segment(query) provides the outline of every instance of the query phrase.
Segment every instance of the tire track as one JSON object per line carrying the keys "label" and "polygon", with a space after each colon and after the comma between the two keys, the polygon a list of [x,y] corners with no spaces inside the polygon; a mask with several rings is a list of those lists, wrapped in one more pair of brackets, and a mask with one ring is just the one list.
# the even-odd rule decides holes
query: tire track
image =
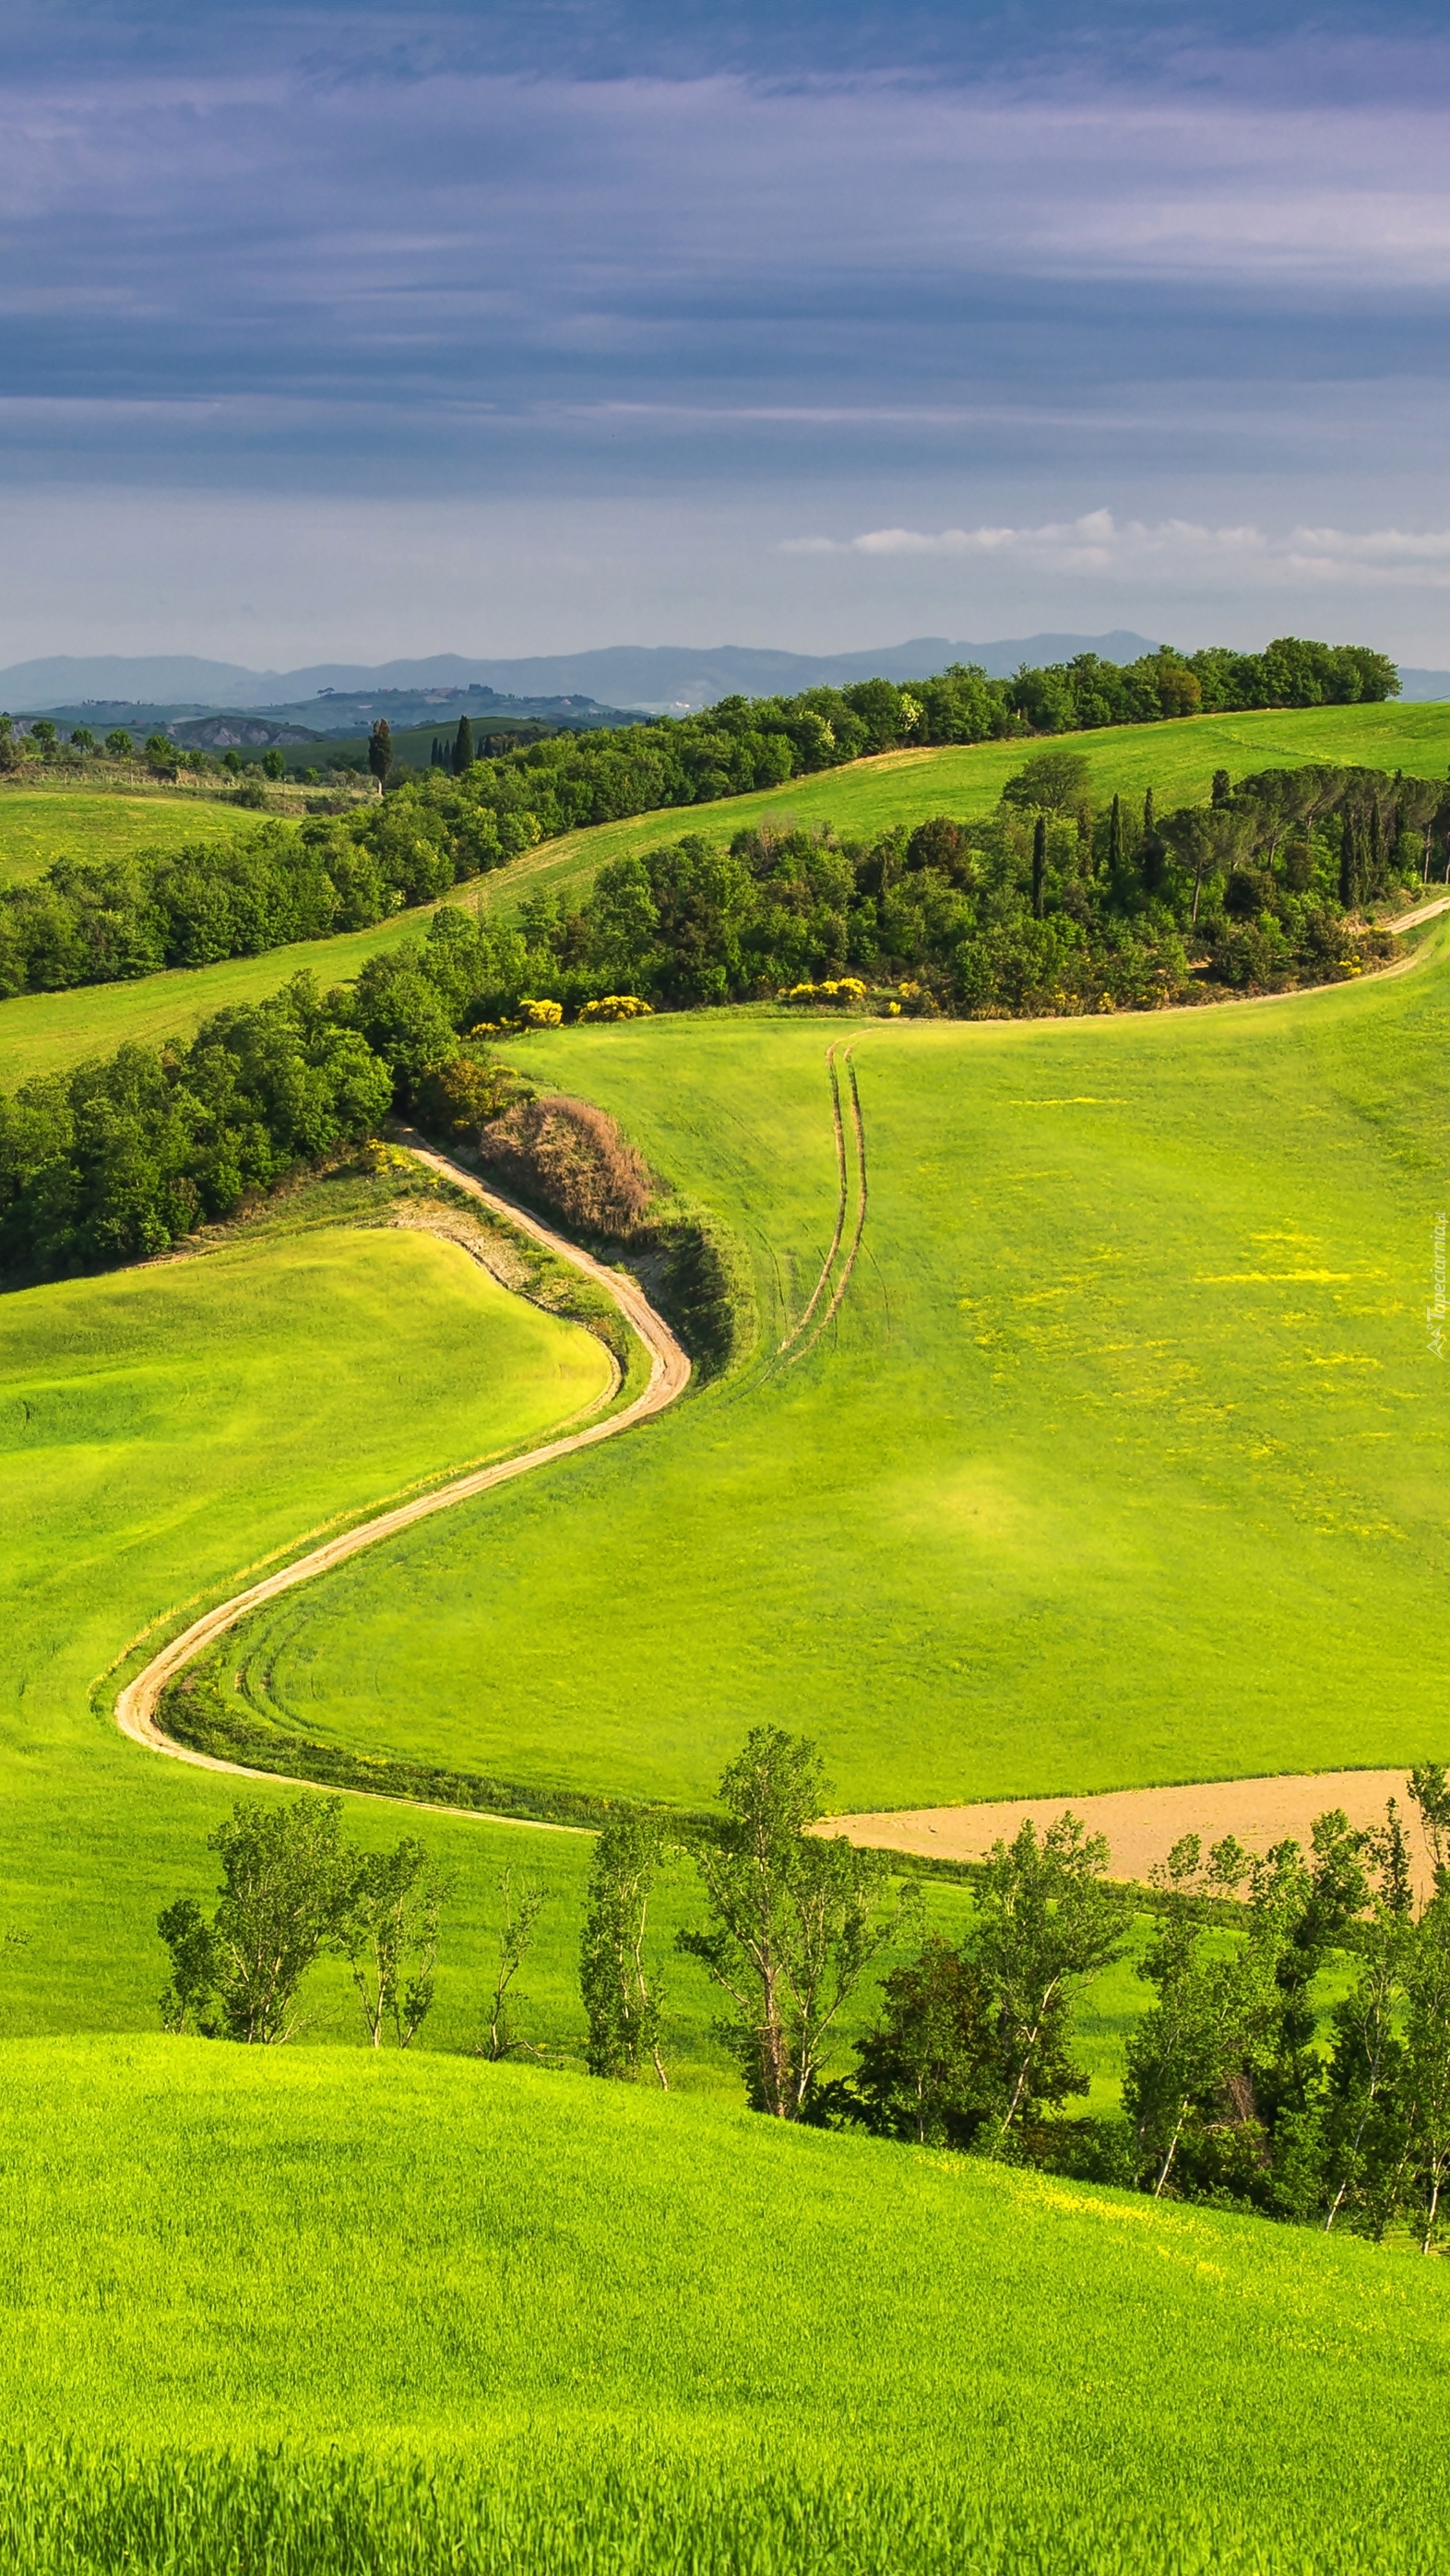
{"label": "tire track", "polygon": [[828,1308],[810,1339],[794,1356],[798,1359],[807,1355],[816,1345],[837,1314],[849,1287],[864,1233],[868,1209],[868,1176],[865,1132],[852,1045],[844,1057],[848,1076],[856,1153],[859,1199],[856,1223],[847,1258]]}
{"label": "tire track", "polygon": [[831,1087],[838,1176],[838,1205],[835,1229],[828,1252],[806,1308],[778,1347],[777,1357],[784,1356],[806,1328],[827,1285],[843,1238],[848,1210],[848,1178],[847,1153],[836,1059],[836,1045],[834,1041],[827,1051],[826,1061]]}
{"label": "tire track", "polygon": [[422,1520],[552,1462],[613,1437],[658,1414],[684,1394],[690,1375],[690,1359],[636,1282],[600,1264],[509,1199],[490,1190],[448,1156],[408,1136],[408,1149],[415,1159],[464,1190],[606,1291],[630,1328],[651,1354],[648,1385],[625,1410],[514,1458],[456,1478],[424,1496],[365,1521],[214,1607],[164,1646],[115,1700],[114,1717],[120,1732],[142,1747],[205,1770],[274,1781],[289,1775],[255,1770],[181,1745],[165,1735],[155,1715],[163,1690],[189,1663],[255,1609]]}

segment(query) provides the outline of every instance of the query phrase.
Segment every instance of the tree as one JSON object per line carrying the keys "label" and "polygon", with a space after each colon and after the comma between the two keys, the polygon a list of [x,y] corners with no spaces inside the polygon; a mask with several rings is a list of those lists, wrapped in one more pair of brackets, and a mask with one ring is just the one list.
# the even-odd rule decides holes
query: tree
{"label": "tree", "polygon": [[177,746],[163,733],[154,733],[146,740],[145,753],[148,764],[158,775],[174,777],[177,771],[179,756]]}
{"label": "tree", "polygon": [[69,738],[71,747],[87,754],[95,748],[95,736],[91,729],[83,725],[72,729]]}
{"label": "tree", "polygon": [[596,2076],[635,2080],[647,2059],[663,2090],[669,2087],[660,2047],[662,1999],[644,1967],[644,1946],[650,1897],[665,1847],[661,1826],[649,1818],[623,1816],[607,1824],[597,1839],[589,1889],[589,1907],[581,1942],[581,1986],[589,2027],[587,2066]]}
{"label": "tree", "polygon": [[1079,1820],[1066,1810],[1038,1841],[1032,1819],[1025,1818],[1012,1844],[997,1841],[985,1867],[977,1920],[967,1948],[987,1987],[994,2035],[993,2108],[987,2131],[992,2151],[1000,2155],[1039,2111],[1087,2088],[1087,2079],[1069,2058],[1072,1994],[1119,1954],[1132,1910],[1122,1893],[1103,1884],[1109,1849],[1104,1836],[1087,1836]]}
{"label": "tree", "polygon": [[463,775],[473,764],[475,757],[473,730],[467,713],[460,716],[452,751],[452,768],[455,775]]}
{"label": "tree", "polygon": [[1032,887],[1031,900],[1033,917],[1040,920],[1043,915],[1043,901],[1046,866],[1046,817],[1039,814],[1034,824],[1032,852]]}
{"label": "tree", "polygon": [[1164,819],[1163,833],[1182,865],[1193,870],[1191,924],[1197,924],[1204,875],[1226,874],[1253,843],[1254,829],[1252,814],[1232,807],[1210,808],[1184,808]]}
{"label": "tree", "polygon": [[163,2018],[169,2028],[204,2027],[201,2016],[215,1997],[226,2037],[253,2044],[279,2044],[291,2037],[297,2026],[296,1999],[302,1980],[338,1927],[348,1886],[348,1858],[340,1838],[341,1798],[306,1795],[285,1809],[242,1800],[207,1842],[222,1862],[223,1886],[209,1925],[193,1900],[182,1899],[158,1917],[158,1929],[172,1954],[173,1976],[163,2000]]}
{"label": "tree", "polygon": [[1404,2051],[1400,2031],[1407,1979],[1415,1941],[1412,1883],[1408,1852],[1395,1800],[1389,1800],[1386,1825],[1361,1837],[1376,1882],[1368,1921],[1360,1935],[1359,1970],[1353,1989],[1334,2008],[1335,2043],[1325,2083],[1326,2181],[1329,2194],[1323,2225],[1328,2233],[1346,2209],[1352,2223],[1380,2236],[1388,2219],[1403,2155],[1398,2114]]}
{"label": "tree", "polygon": [[109,732],[105,738],[104,748],[113,759],[128,760],[134,757],[134,744],[130,733],[120,727]]}
{"label": "tree", "polygon": [[1230,774],[1226,769],[1220,768],[1213,773],[1211,785],[1211,802],[1214,807],[1225,807],[1231,801],[1232,787]]}
{"label": "tree", "polygon": [[716,1839],[698,1841],[693,1852],[713,1918],[710,1927],[681,1931],[678,1946],[701,1961],[735,2007],[721,2033],[742,2067],[753,2106],[779,2119],[800,2119],[821,2065],[831,2029],[873,1958],[894,1934],[897,1920],[876,1919],[886,1875],[885,1857],[808,1832],[826,1810],[826,1788],[814,1744],[772,1728],[756,1728],[723,1776],[719,1793],[727,1814]]}
{"label": "tree", "polygon": [[1057,814],[1076,809],[1086,801],[1091,783],[1091,764],[1083,754],[1058,749],[1036,755],[1003,786],[1002,803]]}
{"label": "tree", "polygon": [[273,746],[264,753],[261,765],[265,774],[270,780],[277,781],[283,777],[285,769],[284,755],[280,748]]}
{"label": "tree", "polygon": [[511,1864],[501,1874],[497,1885],[503,1902],[496,1978],[490,2009],[488,2033],[478,2052],[494,2063],[516,2054],[538,2055],[540,2050],[524,2040],[515,2027],[511,2016],[520,1999],[510,1994],[515,1976],[532,1945],[537,1920],[550,1892],[545,1884],[524,1878],[516,1885]]}
{"label": "tree", "polygon": [[1232,1837],[1215,1848],[1204,1870],[1199,1836],[1184,1836],[1150,1876],[1165,1898],[1156,1939],[1138,1964],[1138,1974],[1157,1988],[1158,2002],[1132,2030],[1127,2041],[1124,2103],[1155,2198],[1166,2190],[1189,2117],[1223,2093],[1231,2064],[1244,2052],[1245,2036],[1232,1962],[1217,1954],[1211,1927],[1192,1900],[1204,1894],[1228,1894],[1243,1876],[1248,1860]]}
{"label": "tree", "polygon": [[883,1981],[884,2013],[876,2028],[855,2044],[860,2068],[846,2111],[876,2133],[924,2144],[968,2145],[990,2105],[988,2076],[994,2054],[989,1990],[979,1967],[940,1935],[931,1935],[916,1958],[894,1968]]}
{"label": "tree", "polygon": [[1124,863],[1124,849],[1121,796],[1115,792],[1111,804],[1109,825],[1108,856],[1110,878],[1114,889],[1120,884]]}
{"label": "tree", "polygon": [[222,759],[222,766],[226,773],[234,778],[241,774],[243,764],[240,753],[233,747],[225,752]]}
{"label": "tree", "polygon": [[386,719],[382,718],[376,721],[372,727],[368,747],[368,766],[371,773],[381,786],[385,786],[393,763],[393,751],[390,727]]}
{"label": "tree", "polygon": [[1405,2101],[1407,2137],[1407,2179],[1417,2194],[1421,2251],[1428,2254],[1438,2242],[1442,2226],[1442,2204],[1450,2174],[1450,1888],[1440,1884],[1420,1918],[1405,1982],[1406,2012],[1402,2084]]}
{"label": "tree", "polygon": [[432,2007],[441,1910],[451,1891],[451,1883],[434,1871],[422,1843],[406,1836],[390,1851],[359,1856],[343,1895],[336,1933],[338,1947],[347,1958],[372,2047],[381,2047],[385,2029],[391,2026],[398,2047],[408,2047]]}

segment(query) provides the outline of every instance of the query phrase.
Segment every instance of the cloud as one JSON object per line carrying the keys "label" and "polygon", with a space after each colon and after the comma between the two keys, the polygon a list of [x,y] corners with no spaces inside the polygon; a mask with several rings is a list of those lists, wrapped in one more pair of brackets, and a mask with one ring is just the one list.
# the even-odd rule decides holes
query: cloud
{"label": "cloud", "polygon": [[1176,582],[1217,568],[1254,582],[1304,581],[1450,588],[1450,530],[1361,532],[1301,527],[1276,535],[1249,524],[1212,527],[1177,518],[1155,524],[1120,520],[1101,508],[1072,520],[1032,526],[986,525],[925,531],[896,526],[872,530],[843,541],[815,535],[782,540],[780,550],[786,554],[949,559],[1016,558],[1039,568]]}

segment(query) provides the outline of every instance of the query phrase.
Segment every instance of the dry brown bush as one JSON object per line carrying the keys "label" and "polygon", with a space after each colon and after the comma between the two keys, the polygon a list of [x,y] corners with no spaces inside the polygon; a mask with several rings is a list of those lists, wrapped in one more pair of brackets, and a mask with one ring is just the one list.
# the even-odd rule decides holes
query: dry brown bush
{"label": "dry brown bush", "polygon": [[482,1129],[481,1152],[488,1164],[529,1198],[557,1213],[568,1226],[622,1238],[638,1230],[657,1186],[646,1164],[609,1115],[588,1102],[564,1096],[551,1096],[520,1103]]}

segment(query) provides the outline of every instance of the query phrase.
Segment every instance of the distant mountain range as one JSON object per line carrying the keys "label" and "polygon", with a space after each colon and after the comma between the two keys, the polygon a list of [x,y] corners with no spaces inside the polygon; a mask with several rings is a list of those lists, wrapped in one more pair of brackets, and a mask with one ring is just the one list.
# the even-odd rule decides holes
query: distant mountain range
{"label": "distant mountain range", "polygon": [[127,701],[197,713],[265,708],[271,720],[299,722],[319,731],[333,730],[317,698],[335,691],[356,698],[387,691],[438,692],[440,709],[447,705],[446,693],[475,686],[534,701],[578,693],[604,708],[687,712],[735,692],[763,696],[879,676],[901,681],[931,676],[956,660],[977,662],[993,676],[1007,677],[1021,665],[1059,661],[1086,650],[1120,663],[1157,649],[1150,640],[1129,630],[1096,635],[1045,633],[978,644],[931,637],[856,653],[814,656],[727,645],[715,648],[617,646],[572,654],[492,660],[443,655],[370,667],[326,664],[285,672],[261,671],[193,656],[60,656],[20,663],[0,671],[0,704],[14,713],[43,713],[100,701],[109,709]]}

